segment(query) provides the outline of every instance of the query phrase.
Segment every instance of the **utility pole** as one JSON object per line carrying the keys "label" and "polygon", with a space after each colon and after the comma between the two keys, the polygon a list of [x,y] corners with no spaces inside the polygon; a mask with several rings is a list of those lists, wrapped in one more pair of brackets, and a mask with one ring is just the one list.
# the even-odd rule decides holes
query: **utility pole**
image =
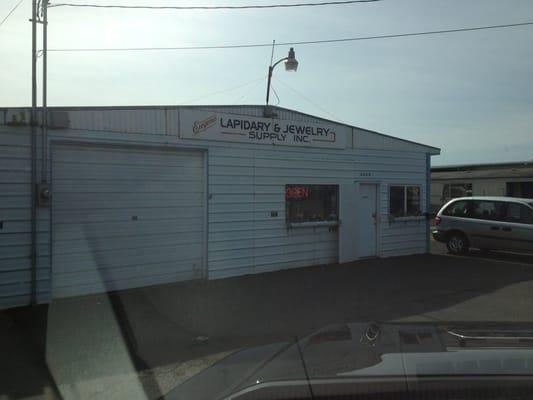
{"label": "utility pole", "polygon": [[47,134],[48,121],[47,104],[47,12],[48,0],[42,0],[43,30],[43,48],[42,53],[43,61],[42,104],[42,154],[41,183],[47,183],[47,165],[48,161]]}
{"label": "utility pole", "polygon": [[[30,120],[31,136],[31,196],[32,200],[31,211],[31,268],[30,301],[33,306],[37,302],[37,219],[38,207],[45,207],[49,205],[49,200],[50,194],[47,181],[48,175],[47,169],[48,159],[48,151],[47,128],[48,124],[47,101],[47,12],[48,0],[32,0],[32,86],[32,103]],[[37,181],[37,127],[39,122],[37,112],[37,23],[43,23],[42,46],[43,66],[42,75],[43,79],[42,86],[41,131],[41,180],[39,184]]]}
{"label": "utility pole", "polygon": [[36,136],[37,114],[37,51],[36,47],[37,41],[37,0],[32,0],[32,15],[31,19],[32,27],[32,90],[32,103],[30,119],[31,137],[31,226],[31,273],[30,304],[36,305],[36,282],[37,256],[36,252],[37,248],[37,236],[36,232],[37,206],[36,167],[37,167],[36,146],[37,140]]}

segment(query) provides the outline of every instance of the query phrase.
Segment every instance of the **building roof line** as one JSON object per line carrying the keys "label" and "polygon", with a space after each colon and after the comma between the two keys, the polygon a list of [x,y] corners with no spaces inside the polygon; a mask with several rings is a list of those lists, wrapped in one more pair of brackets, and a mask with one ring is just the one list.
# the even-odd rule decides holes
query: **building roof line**
{"label": "building roof line", "polygon": [[[219,105],[207,105],[159,105],[115,106],[49,106],[47,110],[56,111],[76,111],[115,110],[137,110],[141,109],[148,110],[189,108],[193,109],[212,108],[235,108],[235,107],[256,109],[265,107],[265,105],[241,105],[235,104]],[[420,146],[440,152],[441,149],[436,147],[391,135],[345,123],[322,117],[306,113],[296,110],[278,106],[268,106],[271,108],[295,113],[329,123],[332,123],[350,128],[355,129],[411,144]],[[30,111],[32,107],[25,106],[21,107],[0,107],[0,111],[6,111],[16,109],[22,109]],[[38,113],[42,108],[38,107]]]}

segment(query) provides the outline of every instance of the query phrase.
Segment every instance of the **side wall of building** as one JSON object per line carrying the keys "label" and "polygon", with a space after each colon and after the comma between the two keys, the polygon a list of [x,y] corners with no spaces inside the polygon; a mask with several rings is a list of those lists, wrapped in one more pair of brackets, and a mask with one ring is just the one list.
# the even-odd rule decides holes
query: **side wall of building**
{"label": "side wall of building", "polygon": [[[331,150],[217,142],[211,143],[180,139],[174,130],[164,126],[152,131],[144,125],[140,131],[131,127],[131,132],[107,130],[101,127],[96,130],[78,128],[49,130],[49,142],[63,141],[154,146],[189,147],[207,150],[208,186],[207,200],[208,208],[207,224],[208,230],[207,254],[208,277],[212,279],[298,267],[331,263],[338,261],[338,230],[331,227],[309,227],[288,229],[285,220],[285,184],[355,184],[359,182],[372,182],[378,185],[378,212],[380,222],[378,232],[378,255],[385,257],[426,252],[426,222],[424,218],[393,220],[389,218],[389,187],[396,184],[421,186],[422,211],[426,213],[426,153],[417,148],[389,148],[372,149],[368,141],[359,148],[357,134],[354,134],[355,147],[344,150]],[[2,223],[0,249],[0,309],[30,303],[31,277],[31,179],[30,136],[28,127],[0,126],[0,151],[2,155],[0,163],[0,219]],[[37,230],[37,302],[47,302],[51,300],[50,229],[50,208],[38,208]],[[165,116],[167,122],[172,118]]]}

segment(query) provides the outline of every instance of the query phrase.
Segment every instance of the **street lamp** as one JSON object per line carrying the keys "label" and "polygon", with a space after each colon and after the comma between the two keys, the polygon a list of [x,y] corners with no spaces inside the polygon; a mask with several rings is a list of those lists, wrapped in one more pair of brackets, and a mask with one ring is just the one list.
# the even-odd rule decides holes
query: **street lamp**
{"label": "street lamp", "polygon": [[276,66],[277,65],[285,60],[285,71],[297,71],[298,63],[295,57],[295,53],[293,48],[291,47],[289,51],[288,56],[281,59],[269,67],[267,87],[266,101],[266,105],[269,106],[269,101],[271,81],[273,71]]}

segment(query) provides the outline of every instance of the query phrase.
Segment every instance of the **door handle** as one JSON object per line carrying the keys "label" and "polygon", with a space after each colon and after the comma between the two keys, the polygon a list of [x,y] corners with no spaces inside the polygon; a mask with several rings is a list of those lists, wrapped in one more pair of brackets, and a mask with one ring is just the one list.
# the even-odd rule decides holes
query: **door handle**
{"label": "door handle", "polygon": [[502,231],[511,232],[512,230],[512,228],[506,227],[502,227]]}
{"label": "door handle", "polygon": [[496,226],[491,226],[490,229],[493,230],[500,230],[500,227]]}

